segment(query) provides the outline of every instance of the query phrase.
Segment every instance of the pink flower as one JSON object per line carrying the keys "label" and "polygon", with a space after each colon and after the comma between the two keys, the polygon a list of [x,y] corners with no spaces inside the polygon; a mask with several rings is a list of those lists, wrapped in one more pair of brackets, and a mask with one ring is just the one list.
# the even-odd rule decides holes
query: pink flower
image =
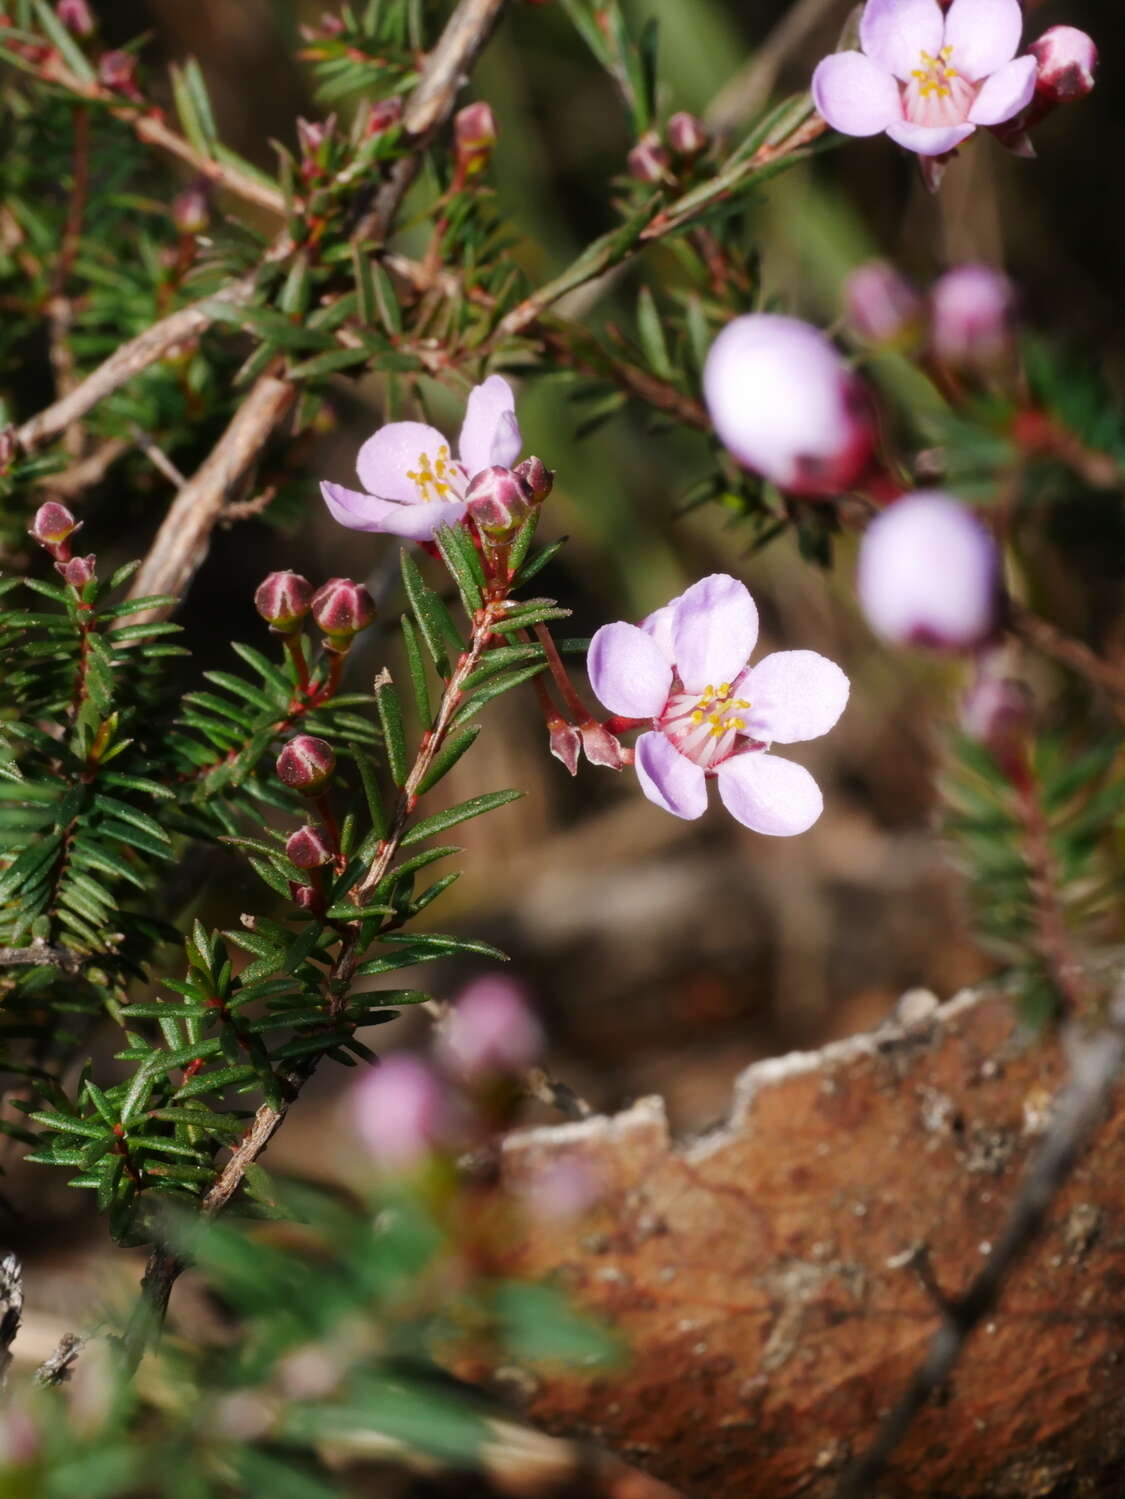
{"label": "pink flower", "polygon": [[366,1075],[353,1091],[354,1117],[359,1136],[381,1166],[394,1170],[405,1170],[419,1165],[430,1151],[447,1133],[448,1113],[442,1086],[433,1070],[417,1057],[397,1053],[385,1059]]}
{"label": "pink flower", "polygon": [[736,318],[719,333],[707,356],[703,376],[704,396],[718,436],[737,459],[783,488],[797,494],[830,495],[850,487],[864,469],[872,451],[874,431],[868,393],[829,340],[813,326],[791,317],[759,313]]}
{"label": "pink flower", "polygon": [[528,1007],[523,987],[502,973],[477,979],[463,991],[443,1023],[439,1035],[439,1053],[455,1070],[471,1077],[482,1074],[518,1073],[535,1063],[543,1044],[542,1031]]}
{"label": "pink flower", "polygon": [[503,378],[494,374],[470,392],[459,440],[458,459],[452,459],[448,442],[436,428],[410,421],[387,423],[361,446],[356,467],[365,491],[356,491],[328,481],[321,484],[322,495],[334,520],[352,529],[393,534],[420,541],[430,540],[439,526],[455,524],[466,514],[466,493],[474,476],[493,465],[510,467],[518,457],[522,442],[511,388]]}
{"label": "pink flower", "polygon": [[811,81],[815,105],[828,124],[845,134],[865,137],[884,131],[898,144],[923,156],[939,156],[956,148],[980,126],[996,126],[1017,116],[1030,102],[1035,90],[1037,66],[1034,56],[1015,57],[1023,26],[1019,0],[954,0],[945,14],[936,0],[867,0],[860,22],[860,51],[843,51],[821,60]]}
{"label": "pink flower", "polygon": [[1011,348],[1016,297],[1013,285],[1003,273],[986,265],[969,263],[954,268],[940,277],[931,290],[931,339],[935,356],[947,363],[955,366],[986,369],[1002,360]]}
{"label": "pink flower", "polygon": [[884,261],[869,261],[855,268],[846,278],[843,289],[844,316],[851,327],[863,340],[875,344],[892,344],[903,338],[921,323],[922,302],[916,291],[894,267]]}
{"label": "pink flower", "polygon": [[951,650],[975,649],[994,634],[999,624],[1001,595],[1000,559],[992,535],[970,510],[948,495],[934,491],[909,494],[884,510],[866,531],[859,553],[857,583],[860,602],[871,628],[891,642]]}
{"label": "pink flower", "polygon": [[681,819],[698,819],[707,807],[706,779],[715,778],[723,805],[739,822],[757,832],[785,837],[806,831],[819,817],[824,803],[816,782],[804,767],[767,752],[772,742],[791,743],[818,737],[833,727],[848,701],[849,681],[836,664],[812,651],[777,651],[748,670],[747,662],[758,637],[758,613],[746,586],[728,575],[716,574],[702,580],[637,626],[622,621],[601,627],[591,642],[587,665],[594,692],[611,713],[652,724],[635,743],[635,766],[645,796]]}

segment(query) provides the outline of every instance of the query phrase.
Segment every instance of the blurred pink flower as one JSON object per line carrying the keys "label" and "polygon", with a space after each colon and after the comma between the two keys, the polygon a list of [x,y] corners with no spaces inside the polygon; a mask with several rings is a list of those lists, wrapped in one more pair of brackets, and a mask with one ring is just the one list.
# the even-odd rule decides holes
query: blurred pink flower
{"label": "blurred pink flower", "polygon": [[827,496],[848,488],[864,469],[872,451],[874,432],[868,393],[827,337],[809,324],[787,316],[759,313],[736,318],[719,333],[707,356],[703,375],[704,395],[717,435],[738,460],[792,493]]}
{"label": "blurred pink flower", "polygon": [[542,1030],[527,1005],[524,987],[502,973],[480,978],[467,986],[456,1000],[439,1033],[439,1054],[455,1070],[467,1076],[521,1072],[536,1061],[543,1044]]}
{"label": "blurred pink flower", "polygon": [[353,1091],[352,1098],[356,1127],[361,1139],[377,1162],[389,1170],[406,1170],[419,1165],[447,1131],[447,1108],[442,1084],[431,1068],[418,1058],[403,1054],[395,1054],[388,1057],[366,1074]]}
{"label": "blurred pink flower", "polygon": [[448,442],[438,430],[424,423],[410,421],[387,423],[363,444],[358,455],[357,470],[365,491],[356,491],[328,481],[321,483],[321,493],[333,518],[350,529],[394,534],[418,541],[431,540],[437,527],[457,523],[466,513],[466,493],[473,477],[495,464],[510,468],[518,457],[522,442],[511,388],[503,378],[495,374],[471,390],[459,439],[458,460],[452,459]]}
{"label": "blurred pink flower", "polygon": [[875,344],[894,343],[920,324],[923,304],[918,293],[896,268],[884,261],[875,260],[859,265],[846,278],[843,289],[844,316],[853,331],[866,341]]}
{"label": "blurred pink flower", "polygon": [[1003,273],[987,265],[970,263],[956,267],[940,277],[931,290],[931,338],[934,352],[939,359],[954,366],[988,368],[1004,357],[1012,346],[1015,288]]}
{"label": "blurred pink flower", "polygon": [[973,513],[951,496],[934,491],[910,494],[885,509],[868,528],[860,548],[857,577],[858,597],[869,624],[878,634],[895,643],[954,650],[973,649],[988,640],[998,628],[1002,595],[999,554],[990,532]]}
{"label": "blurred pink flower", "polygon": [[868,136],[885,131],[896,143],[923,156],[939,156],[956,148],[980,126],[996,126],[1017,116],[1030,102],[1036,88],[1036,59],[1029,55],[1016,57],[1023,21],[1019,0],[954,0],[945,14],[936,0],[867,0],[860,20],[860,51],[843,51],[824,58],[813,73],[812,88],[815,105],[829,125],[847,135]]}
{"label": "blurred pink flower", "polygon": [[644,794],[657,805],[686,820],[700,817],[707,807],[706,778],[716,778],[720,798],[731,815],[754,832],[787,837],[807,830],[820,816],[824,801],[815,780],[802,766],[767,752],[772,742],[791,743],[821,736],[835,725],[848,700],[849,680],[835,663],[809,650],[773,652],[751,669],[746,664],[758,638],[758,612],[746,587],[735,578],[717,573],[702,580],[637,626],[622,621],[601,627],[591,642],[587,665],[594,692],[611,713],[652,724],[635,745],[635,766]]}

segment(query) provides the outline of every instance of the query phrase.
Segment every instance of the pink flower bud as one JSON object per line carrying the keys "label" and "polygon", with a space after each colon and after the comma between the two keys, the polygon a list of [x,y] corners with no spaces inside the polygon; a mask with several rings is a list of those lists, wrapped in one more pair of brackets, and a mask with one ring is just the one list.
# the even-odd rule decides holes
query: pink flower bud
{"label": "pink flower bud", "polygon": [[302,576],[290,571],[278,571],[267,575],[256,591],[254,598],[255,607],[264,620],[281,634],[292,633],[309,612],[313,596],[311,584]]}
{"label": "pink flower bud", "polygon": [[308,160],[317,157],[321,150],[329,140],[336,126],[336,117],[333,113],[326,120],[310,122],[301,117],[297,118],[296,124],[298,139],[303,156]]}
{"label": "pink flower bud", "polygon": [[498,140],[498,129],[491,106],[486,101],[477,101],[459,110],[454,117],[453,124],[454,139],[458,153],[475,155],[490,152]]}
{"label": "pink flower bud", "polygon": [[890,642],[951,650],[969,650],[984,644],[998,629],[1002,602],[1000,560],[992,535],[973,513],[948,495],[934,491],[912,493],[888,507],[870,524],[860,547],[857,577],[858,597],[871,628]]}
{"label": "pink flower bud", "polygon": [[439,1053],[450,1067],[468,1077],[484,1074],[516,1074],[531,1066],[540,1054],[543,1042],[541,1029],[527,1006],[524,988],[501,973],[476,980],[464,990],[441,1027],[438,1045]]}
{"label": "pink flower bud", "polygon": [[171,203],[171,214],[173,225],[180,234],[189,235],[201,234],[207,228],[210,220],[210,194],[209,185],[205,179],[200,179],[178,193]]}
{"label": "pink flower bud", "polygon": [[474,476],[466,493],[468,513],[482,535],[497,540],[507,539],[516,531],[529,513],[531,498],[528,488],[523,479],[513,471],[500,465],[495,465],[481,471]]}
{"label": "pink flower bud", "polygon": [[322,830],[315,825],[307,824],[292,833],[286,843],[285,851],[288,858],[299,869],[312,869],[324,866],[334,859],[335,852]]}
{"label": "pink flower bud", "polygon": [[80,37],[89,37],[95,29],[96,22],[90,10],[86,0],[57,0],[56,9],[57,18],[70,30]]}
{"label": "pink flower bud", "polygon": [[314,911],[321,899],[321,893],[313,885],[298,885],[293,888],[293,900],[298,909]]}
{"label": "pink flower bud", "polygon": [[123,94],[132,99],[137,100],[141,98],[136,82],[137,66],[137,58],[132,54],[122,50],[111,50],[103,54],[99,62],[98,71],[99,80],[103,87]]}
{"label": "pink flower bud", "polygon": [[627,167],[630,175],[636,180],[646,183],[655,183],[664,180],[668,172],[670,159],[668,152],[655,132],[650,132],[644,134],[628,154],[627,159]]}
{"label": "pink flower bud", "polygon": [[365,130],[368,137],[377,136],[391,129],[401,121],[404,108],[402,96],[394,95],[372,105],[368,114]]}
{"label": "pink flower bud", "polygon": [[982,671],[963,699],[961,710],[961,727],[968,736],[988,748],[1002,764],[1018,752],[1025,739],[1033,721],[1033,702],[1027,685],[1021,681],[996,674],[986,669]]}
{"label": "pink flower bud", "polygon": [[1015,296],[1013,285],[1003,273],[985,265],[967,264],[952,269],[937,281],[931,290],[931,336],[934,353],[940,360],[954,367],[985,370],[1003,360],[1012,348]]}
{"label": "pink flower bud", "polygon": [[1087,96],[1093,89],[1098,62],[1098,50],[1092,39],[1079,29],[1063,24],[1048,29],[1038,40],[1030,44],[1029,51],[1035,56],[1038,66],[1036,89],[1038,95],[1052,104],[1070,102]]}
{"label": "pink flower bud", "polygon": [[718,436],[739,461],[792,493],[824,497],[846,490],[860,477],[872,453],[875,431],[871,403],[865,386],[845,363],[831,342],[813,326],[791,317],[759,313],[737,318],[719,333],[707,357],[703,377],[705,398]]}
{"label": "pink flower bud", "polygon": [[548,498],[554,486],[555,474],[538,457],[532,456],[516,465],[512,472],[526,484],[532,504],[540,504]]}
{"label": "pink flower bud", "polygon": [[284,746],[276,762],[276,771],[283,784],[305,795],[316,795],[325,787],[335,768],[336,758],[330,745],[321,738],[301,733]]}
{"label": "pink flower bud", "polygon": [[875,344],[890,344],[898,341],[921,322],[922,299],[892,265],[881,261],[872,261],[858,267],[846,278],[843,290],[844,315],[851,328],[864,341]]}
{"label": "pink flower bud", "polygon": [[66,583],[80,591],[96,576],[96,555],[90,554],[84,557],[74,557],[65,562],[56,563],[56,567]]}
{"label": "pink flower bud", "polygon": [[702,122],[690,112],[681,111],[672,115],[668,120],[665,133],[668,146],[673,155],[689,159],[693,158],[701,153],[709,143],[709,136]]}
{"label": "pink flower bud", "polygon": [[51,549],[64,543],[80,526],[70,511],[63,505],[53,501],[43,504],[36,513],[29,534],[44,547]]}
{"label": "pink flower bud", "polygon": [[377,1162],[385,1168],[401,1171],[417,1167],[448,1132],[448,1111],[441,1083],[430,1067],[415,1057],[398,1054],[389,1056],[368,1073],[353,1091],[354,1118],[359,1136]]}
{"label": "pink flower bud", "polygon": [[311,607],[313,618],[318,626],[333,644],[350,642],[356,634],[371,625],[376,616],[376,606],[366,587],[346,578],[334,578],[327,581],[313,596]]}

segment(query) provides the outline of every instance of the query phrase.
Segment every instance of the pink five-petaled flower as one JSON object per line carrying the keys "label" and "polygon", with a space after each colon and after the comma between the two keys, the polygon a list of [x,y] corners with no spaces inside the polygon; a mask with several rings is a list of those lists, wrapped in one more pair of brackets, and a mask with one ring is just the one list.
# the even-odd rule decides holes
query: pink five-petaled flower
{"label": "pink five-petaled flower", "polygon": [[492,375],[470,392],[455,460],[442,433],[427,424],[409,421],[387,423],[363,444],[357,459],[357,471],[365,491],[356,491],[328,481],[321,483],[322,496],[333,518],[350,529],[393,534],[420,541],[430,541],[439,527],[457,523],[466,513],[466,493],[474,476],[493,465],[511,467],[517,458],[522,444],[511,387],[501,376]]}
{"label": "pink five-petaled flower", "polygon": [[843,51],[823,59],[813,75],[812,92],[817,109],[830,126],[847,135],[868,136],[884,131],[898,144],[923,156],[940,156],[956,148],[980,126],[997,126],[1017,116],[1030,102],[1035,91],[1037,68],[1034,56],[1015,57],[1023,25],[1019,0],[954,0],[944,14],[937,0],[867,0],[860,22],[860,51]]}
{"label": "pink five-petaled flower", "polygon": [[652,724],[635,745],[635,766],[645,796],[666,810],[685,819],[699,818],[707,807],[706,778],[715,777],[724,807],[741,823],[759,833],[786,836],[805,832],[819,816],[824,802],[814,778],[800,765],[767,752],[772,742],[789,743],[820,737],[834,726],[848,701],[849,681],[838,665],[810,650],[771,653],[751,669],[747,664],[758,635],[758,612],[745,585],[728,575],[716,574],[703,579],[636,626],[622,621],[601,627],[591,642],[587,666],[594,691],[610,713]]}

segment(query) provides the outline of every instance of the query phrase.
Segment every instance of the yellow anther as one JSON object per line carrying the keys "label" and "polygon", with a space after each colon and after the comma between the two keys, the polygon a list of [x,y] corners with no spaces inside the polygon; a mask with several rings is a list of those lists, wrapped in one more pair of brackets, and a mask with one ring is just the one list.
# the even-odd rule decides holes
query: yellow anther
{"label": "yellow anther", "polygon": [[727,697],[731,690],[731,684],[727,683],[722,683],[718,689],[720,697]]}
{"label": "yellow anther", "polygon": [[729,720],[729,726],[736,730],[743,730],[746,726],[744,720],[741,718],[736,717]]}
{"label": "yellow anther", "polygon": [[696,709],[691,716],[693,722],[697,724],[704,722],[704,714],[700,709]]}

